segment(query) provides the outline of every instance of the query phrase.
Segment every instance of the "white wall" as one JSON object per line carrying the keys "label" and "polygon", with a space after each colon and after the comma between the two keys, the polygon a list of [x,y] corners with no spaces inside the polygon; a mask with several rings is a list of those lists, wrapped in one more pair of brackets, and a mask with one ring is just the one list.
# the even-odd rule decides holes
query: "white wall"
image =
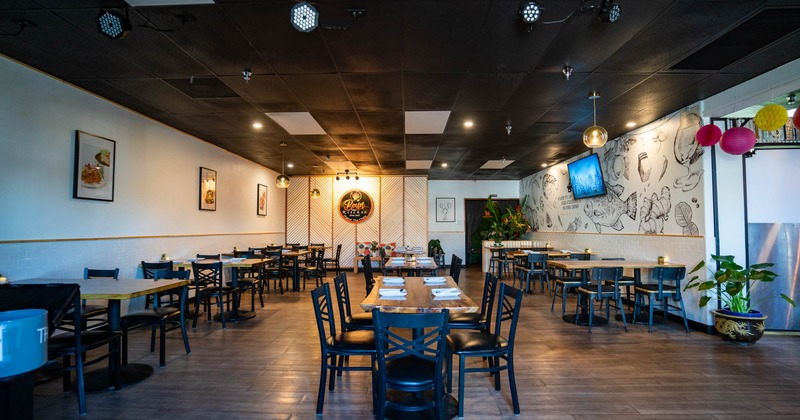
{"label": "white wall", "polygon": [[[497,194],[498,199],[508,198],[513,199],[519,199],[519,181],[440,181],[430,180],[428,184],[428,222],[430,239],[440,239],[449,264],[451,254],[456,254],[466,262],[466,254],[464,244],[465,227],[464,222],[464,200],[468,198],[473,199],[485,199],[491,194]],[[455,222],[436,222],[436,197],[455,198]]]}
{"label": "white wall", "polygon": [[[19,278],[57,276],[78,277],[86,265],[120,267],[122,277],[134,277],[138,261],[157,259],[162,252],[175,258],[189,256],[199,252],[220,252],[235,245],[241,247],[273,241],[282,243],[285,214],[285,193],[274,186],[276,172],[149,119],[0,56],[0,85],[4,86],[0,100],[0,180],[0,272],[12,279]],[[72,199],[72,187],[75,129],[116,140],[116,165],[114,202]],[[217,211],[198,211],[199,166],[216,169],[218,177]],[[268,185],[268,216],[256,216],[256,183]]]}

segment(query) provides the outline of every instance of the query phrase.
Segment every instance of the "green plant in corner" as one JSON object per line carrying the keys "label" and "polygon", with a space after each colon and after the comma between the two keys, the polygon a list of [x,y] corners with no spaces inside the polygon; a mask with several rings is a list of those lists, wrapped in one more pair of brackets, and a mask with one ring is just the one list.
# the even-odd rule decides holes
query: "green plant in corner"
{"label": "green plant in corner", "polygon": [[[713,279],[701,281],[698,275],[694,275],[686,285],[683,290],[694,289],[706,293],[699,301],[699,307],[705,307],[714,296],[723,303],[723,307],[731,311],[747,314],[752,308],[749,293],[760,283],[772,283],[778,275],[767,269],[775,265],[771,263],[764,263],[754,264],[747,268],[742,267],[735,262],[733,255],[711,255],[711,258],[719,263],[719,269],[715,271],[708,269],[713,275]],[[700,261],[688,274],[693,274],[706,267],[705,261]],[[781,292],[780,297],[796,308],[795,302],[788,296]]]}

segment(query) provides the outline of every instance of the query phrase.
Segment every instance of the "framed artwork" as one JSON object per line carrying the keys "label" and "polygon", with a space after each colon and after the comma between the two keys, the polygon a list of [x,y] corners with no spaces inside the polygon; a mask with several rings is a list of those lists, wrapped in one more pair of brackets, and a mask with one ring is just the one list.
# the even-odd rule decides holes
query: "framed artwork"
{"label": "framed artwork", "polygon": [[455,222],[455,198],[436,198],[435,202],[436,204],[436,222]]}
{"label": "framed artwork", "polygon": [[115,163],[115,141],[78,130],[76,130],[76,141],[74,161],[74,171],[73,198],[106,201],[114,201]]}
{"label": "framed artwork", "polygon": [[199,190],[199,209],[201,210],[216,211],[216,189],[217,175],[216,171],[208,168],[200,167]]}
{"label": "framed artwork", "polygon": [[257,184],[257,216],[267,216],[267,186],[262,184]]}

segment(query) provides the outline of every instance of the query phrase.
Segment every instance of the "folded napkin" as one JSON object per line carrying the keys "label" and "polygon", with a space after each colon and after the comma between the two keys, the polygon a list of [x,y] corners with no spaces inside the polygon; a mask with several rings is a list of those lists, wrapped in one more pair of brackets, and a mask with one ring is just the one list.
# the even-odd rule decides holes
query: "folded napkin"
{"label": "folded napkin", "polygon": [[560,250],[561,252],[566,253],[571,253],[571,251],[569,250],[565,250],[564,249]]}
{"label": "folded napkin", "polygon": [[404,284],[404,278],[400,277],[383,277],[383,283],[389,285],[400,285]]}
{"label": "folded napkin", "polygon": [[437,289],[431,289],[432,292],[435,297],[452,297],[459,296],[461,292],[460,289],[456,288],[439,288]]}
{"label": "folded napkin", "polygon": [[188,257],[187,262],[195,262],[203,260],[205,258],[189,258]]}
{"label": "folded napkin", "polygon": [[423,278],[424,284],[444,284],[446,280],[445,277],[425,277]]}
{"label": "folded napkin", "polygon": [[234,257],[236,258],[231,258],[225,261],[234,262],[241,262],[245,260],[245,258],[239,257]]}
{"label": "folded napkin", "polygon": [[391,260],[394,261],[403,261],[406,259],[403,257],[392,257]]}
{"label": "folded napkin", "polygon": [[379,295],[382,297],[404,297],[407,293],[408,292],[404,289],[396,289],[380,288],[379,291]]}

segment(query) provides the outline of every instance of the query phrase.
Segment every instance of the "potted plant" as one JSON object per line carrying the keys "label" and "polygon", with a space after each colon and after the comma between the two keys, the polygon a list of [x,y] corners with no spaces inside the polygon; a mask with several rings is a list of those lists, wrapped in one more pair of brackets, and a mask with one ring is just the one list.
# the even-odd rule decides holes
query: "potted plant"
{"label": "potted plant", "polygon": [[433,257],[437,264],[443,266],[445,265],[444,256],[444,252],[441,243],[439,239],[431,239],[428,243],[428,256]]}
{"label": "potted plant", "polygon": [[531,226],[524,214],[523,210],[526,206],[527,196],[525,196],[519,205],[512,207],[507,207],[504,214],[501,210],[499,205],[493,201],[490,196],[487,200],[487,205],[486,209],[489,211],[488,226],[481,232],[481,236],[487,240],[492,240],[496,246],[501,245],[503,240],[519,240],[525,234],[531,232]]}
{"label": "potted plant", "polygon": [[[712,272],[714,278],[701,281],[698,275],[694,275],[683,289],[694,289],[706,293],[699,301],[699,307],[705,307],[712,298],[716,298],[722,303],[723,309],[712,311],[715,319],[715,327],[725,340],[747,344],[754,343],[763,336],[765,315],[753,309],[751,305],[750,294],[755,287],[762,283],[771,283],[779,275],[767,269],[775,264],[765,263],[754,264],[746,268],[737,264],[732,255],[711,255],[712,259],[719,263],[719,269]],[[688,274],[694,274],[706,266],[705,261],[701,261]],[[788,296],[781,292],[780,297],[796,308],[795,302]]]}

